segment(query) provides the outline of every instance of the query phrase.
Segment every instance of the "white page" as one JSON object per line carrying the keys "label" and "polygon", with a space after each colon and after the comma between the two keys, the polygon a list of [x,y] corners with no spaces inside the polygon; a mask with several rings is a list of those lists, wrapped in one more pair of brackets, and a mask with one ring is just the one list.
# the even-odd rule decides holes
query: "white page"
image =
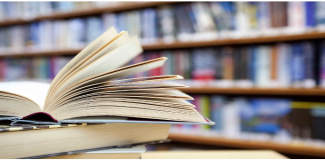
{"label": "white page", "polygon": [[129,40],[129,41],[118,48],[98,59],[89,65],[85,68],[74,75],[68,80],[58,89],[54,95],[55,97],[55,95],[71,85],[77,82],[96,75],[101,74],[106,72],[120,67],[128,62],[142,52],[142,48],[139,42],[138,41],[136,36]]}
{"label": "white page", "polygon": [[[117,48],[123,44],[130,40],[128,33],[123,31],[124,32],[119,33],[119,34],[116,38],[111,41],[113,42],[109,42],[109,44],[101,49],[100,51],[94,52],[90,54],[85,58],[73,67],[73,71],[66,73],[68,74],[62,81],[61,79],[61,83],[63,83],[69,79],[75,74],[93,62],[101,57]],[[59,89],[62,84],[58,86]]]}
{"label": "white page", "polygon": [[[69,71],[74,68],[77,63],[81,61],[88,56],[88,55],[104,45],[114,39],[118,34],[114,28],[115,27],[112,27],[109,29],[96,39],[90,44],[86,47],[80,52],[66,65],[64,67],[55,77],[51,84],[51,92],[54,88],[55,90],[56,85],[61,82]],[[51,93],[50,92],[48,96],[50,96]]]}
{"label": "white page", "polygon": [[16,82],[1,82],[0,85],[0,91],[8,92],[14,94],[22,96],[27,98],[34,102],[43,110],[44,105],[47,92],[50,86],[50,84],[41,82],[34,82],[22,81],[18,81]]}

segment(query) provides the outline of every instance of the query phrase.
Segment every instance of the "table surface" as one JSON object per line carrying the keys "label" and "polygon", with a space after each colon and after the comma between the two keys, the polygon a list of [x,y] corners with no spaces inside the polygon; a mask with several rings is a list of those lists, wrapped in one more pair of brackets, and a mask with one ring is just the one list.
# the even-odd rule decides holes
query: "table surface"
{"label": "table surface", "polygon": [[196,160],[200,159],[205,160],[261,160],[259,159],[268,160],[286,160],[290,159],[274,151],[268,150],[251,150],[249,151],[159,151],[143,153],[141,156],[141,160],[192,160]]}

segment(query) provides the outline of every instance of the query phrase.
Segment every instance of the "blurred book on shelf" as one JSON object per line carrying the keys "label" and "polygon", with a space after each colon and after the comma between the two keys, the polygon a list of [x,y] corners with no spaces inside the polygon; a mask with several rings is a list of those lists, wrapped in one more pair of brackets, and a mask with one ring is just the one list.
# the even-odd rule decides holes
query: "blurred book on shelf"
{"label": "blurred book on shelf", "polygon": [[193,103],[197,106],[197,110],[201,112],[205,116],[216,122],[215,126],[202,126],[200,127],[188,125],[174,125],[170,132],[176,134],[195,135],[207,137],[224,138],[243,140],[265,142],[271,142],[299,146],[308,146],[324,148],[325,146],[325,132],[324,128],[325,120],[325,103],[293,101],[289,99],[269,98],[231,98],[224,96],[213,95],[209,96],[203,95],[195,95]]}
{"label": "blurred book on shelf", "polygon": [[[167,75],[182,75],[185,79],[180,83],[194,87],[245,88],[257,87],[264,88],[286,88],[290,87],[297,88],[312,88],[316,87],[320,76],[319,85],[324,87],[324,66],[325,60],[323,51],[325,47],[321,45],[322,54],[319,62],[318,61],[315,44],[306,40],[305,42],[283,43],[272,45],[261,45],[238,47],[215,47],[174,50],[148,51],[134,59],[131,63],[136,63],[145,60],[150,60],[159,57],[167,57],[169,60],[166,65],[145,73],[137,74],[133,77]],[[14,80],[36,79],[51,80],[58,72],[72,57],[67,56],[61,57],[13,58],[0,59],[0,79],[7,81]],[[320,73],[317,73],[317,68],[320,68]],[[318,63],[322,64],[317,67]]]}
{"label": "blurred book on shelf", "polygon": [[[325,4],[325,2],[194,2],[192,3],[180,3],[114,13],[104,13],[100,15],[96,14],[87,16],[73,17],[66,19],[59,19],[35,21],[26,24],[3,26],[0,27],[0,51],[9,53],[13,52],[66,49],[80,49],[91,42],[96,37],[112,26],[119,31],[128,30],[131,36],[138,35],[143,44],[152,44],[158,42],[172,43],[178,41],[182,42],[193,41],[206,41],[220,39],[233,39],[266,36],[271,36],[306,33],[312,31],[325,31],[325,15],[322,14]],[[38,15],[49,14],[53,14],[57,12],[66,12],[84,8],[85,7],[103,7],[126,2],[0,2],[0,20],[4,21],[14,19],[18,17],[34,17]]]}

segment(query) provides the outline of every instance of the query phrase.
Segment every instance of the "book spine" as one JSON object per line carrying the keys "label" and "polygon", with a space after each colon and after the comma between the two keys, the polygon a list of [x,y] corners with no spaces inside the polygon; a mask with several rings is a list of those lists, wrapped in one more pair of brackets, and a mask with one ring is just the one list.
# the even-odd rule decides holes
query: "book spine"
{"label": "book spine", "polygon": [[316,2],[316,15],[315,13],[316,18],[316,22],[317,26],[324,26],[325,22],[325,14],[324,10],[323,10],[325,6],[325,2]]}
{"label": "book spine", "polygon": [[223,125],[222,118],[222,111],[225,104],[225,97],[215,95],[211,97],[211,120],[215,122],[216,124],[210,127],[212,128],[212,129],[220,132],[222,129],[222,123]]}
{"label": "book spine", "polygon": [[[200,96],[200,113],[205,117],[206,117],[210,119],[210,106],[209,97],[207,96]],[[202,127],[201,125],[202,129],[209,129],[210,127],[210,125],[202,125]]]}
{"label": "book spine", "polygon": [[279,82],[279,86],[282,87],[290,87],[291,85],[291,66],[292,68],[291,61],[291,46],[288,44],[280,44],[278,45],[277,46],[278,57],[277,70],[277,75]]}
{"label": "book spine", "polygon": [[271,66],[270,64],[271,71],[270,80],[271,78],[270,85],[273,87],[277,87],[278,85],[277,69],[277,63],[278,65],[277,59],[278,61],[278,56],[277,52],[278,54],[277,48],[276,46],[272,46],[271,51]]}
{"label": "book spine", "polygon": [[314,63],[315,61],[315,57],[314,53],[315,53],[313,44],[309,42],[304,42],[303,45],[303,49],[305,64],[305,74],[304,87],[307,88],[314,88],[316,86],[316,82],[314,73],[315,67]]}
{"label": "book spine", "polygon": [[304,2],[305,4],[305,12],[306,10],[305,14],[306,24],[305,23],[306,27],[310,27],[312,28],[316,26],[315,12],[316,10],[316,2],[312,2],[308,1],[310,2]]}
{"label": "book spine", "polygon": [[320,68],[319,72],[321,73],[319,73],[320,81],[319,79],[320,83],[320,87],[325,88],[325,43],[323,40],[320,45],[320,61],[319,66],[320,64],[319,68]]}
{"label": "book spine", "polygon": [[301,88],[303,85],[303,81],[305,77],[305,64],[303,51],[302,47],[300,43],[295,43],[297,44],[293,44],[292,53],[292,73],[293,87],[297,88]]}

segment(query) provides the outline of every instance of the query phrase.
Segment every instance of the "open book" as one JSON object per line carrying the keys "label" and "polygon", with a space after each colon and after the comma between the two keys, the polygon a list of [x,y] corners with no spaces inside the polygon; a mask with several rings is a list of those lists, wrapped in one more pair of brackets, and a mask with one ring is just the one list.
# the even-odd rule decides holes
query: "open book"
{"label": "open book", "polygon": [[150,70],[162,66],[167,59],[163,57],[131,65],[126,66],[126,64],[143,51],[137,37],[130,38],[127,31],[123,31],[118,34],[114,28],[110,28],[85,48],[78,54],[59,72],[50,85],[45,83],[35,82],[4,82],[0,83],[0,120],[10,116],[18,117],[18,119],[32,119],[41,121],[45,119],[49,119],[56,122],[63,122],[67,120],[80,117],[111,116],[140,118],[158,120],[189,122],[205,123],[209,122],[197,112],[192,104],[187,101],[193,98],[176,89],[187,86],[174,83],[165,82],[165,80],[170,80],[183,79],[178,75],[167,75],[137,78],[124,78],[132,75]]}

